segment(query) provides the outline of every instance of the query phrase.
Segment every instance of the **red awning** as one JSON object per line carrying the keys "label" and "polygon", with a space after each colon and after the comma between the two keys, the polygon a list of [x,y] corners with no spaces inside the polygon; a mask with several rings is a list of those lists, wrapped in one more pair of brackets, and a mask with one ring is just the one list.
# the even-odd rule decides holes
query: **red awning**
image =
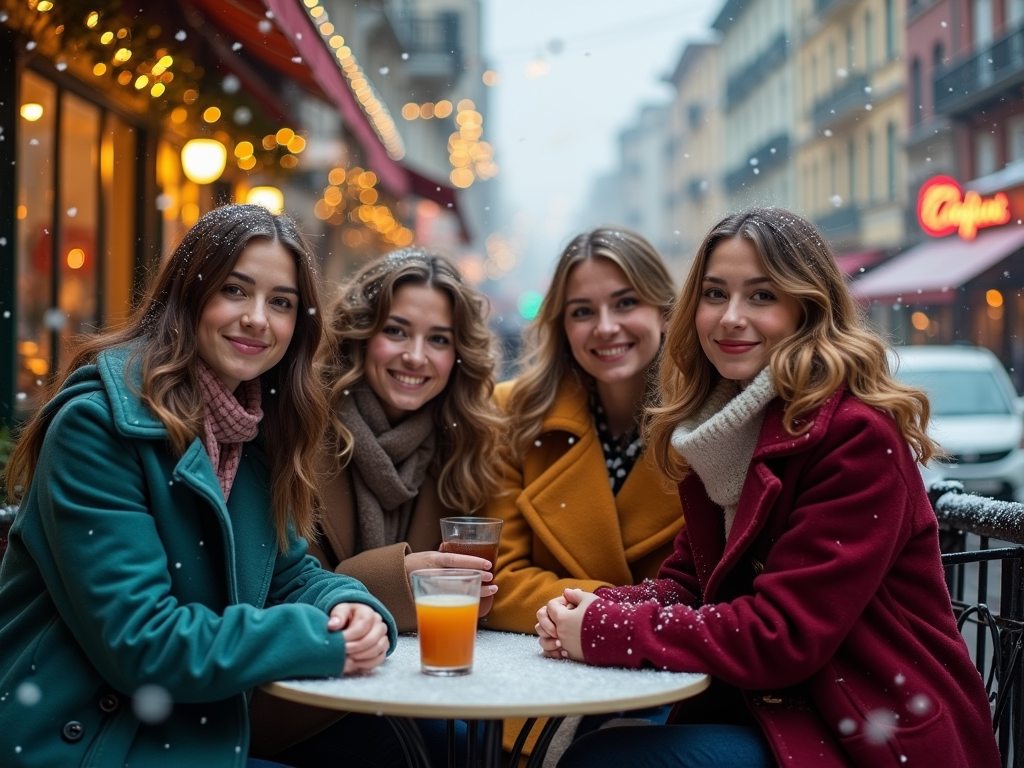
{"label": "red awning", "polygon": [[854,281],[850,287],[858,298],[869,301],[892,302],[900,301],[906,304],[948,304],[954,301],[957,289],[1024,246],[1024,226],[1012,225],[1003,227],[982,230],[974,240],[968,241],[955,235],[939,239],[931,239],[917,245]]}
{"label": "red awning", "polygon": [[847,276],[854,277],[858,276],[861,272],[883,260],[885,256],[885,252],[880,250],[871,250],[848,253],[836,254],[836,260],[839,267]]}
{"label": "red awning", "polygon": [[[457,215],[464,240],[468,240],[466,226],[455,198],[455,190],[449,186],[429,179],[407,168],[389,156],[351,90],[333,54],[326,45],[299,0],[189,0],[217,26],[242,43],[244,50],[323,100],[335,105],[345,123],[363,149],[367,166],[375,172],[384,188],[395,197],[402,198],[412,193],[435,201]],[[273,24],[260,27],[260,23],[268,20],[266,10],[273,13]]]}

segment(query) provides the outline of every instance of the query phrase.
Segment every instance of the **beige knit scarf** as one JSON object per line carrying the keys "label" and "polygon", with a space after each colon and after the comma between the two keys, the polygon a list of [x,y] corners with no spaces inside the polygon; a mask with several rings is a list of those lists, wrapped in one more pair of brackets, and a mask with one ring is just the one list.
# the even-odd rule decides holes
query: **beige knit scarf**
{"label": "beige knit scarf", "polygon": [[339,417],[354,438],[351,468],[359,526],[358,551],[362,552],[404,541],[407,535],[414,504],[435,451],[435,429],[432,406],[423,407],[395,426],[390,424],[376,395],[363,383],[351,389],[339,408]]}
{"label": "beige knit scarf", "polygon": [[672,445],[702,481],[710,499],[724,509],[726,540],[731,530],[743,486],[768,405],[778,395],[769,371],[766,367],[745,389],[740,390],[737,382],[730,380],[720,381],[694,416],[682,422],[675,430],[672,437]]}
{"label": "beige knit scarf", "polygon": [[200,357],[198,361],[197,370],[200,390],[204,406],[204,445],[209,455],[225,500],[228,499],[240,462],[242,443],[253,440],[258,435],[258,428],[263,416],[259,378],[241,383],[233,394],[216,374]]}

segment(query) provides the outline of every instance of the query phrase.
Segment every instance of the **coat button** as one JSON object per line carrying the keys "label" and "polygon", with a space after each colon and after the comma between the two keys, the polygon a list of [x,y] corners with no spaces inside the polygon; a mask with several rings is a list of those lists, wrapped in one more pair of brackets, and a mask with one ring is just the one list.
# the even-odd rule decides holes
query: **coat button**
{"label": "coat button", "polygon": [[108,693],[102,696],[99,700],[98,704],[101,711],[108,714],[113,712],[118,709],[120,702],[116,695]]}
{"label": "coat button", "polygon": [[84,734],[84,729],[81,723],[77,721],[69,721],[63,726],[62,735],[65,740],[72,743],[80,740]]}

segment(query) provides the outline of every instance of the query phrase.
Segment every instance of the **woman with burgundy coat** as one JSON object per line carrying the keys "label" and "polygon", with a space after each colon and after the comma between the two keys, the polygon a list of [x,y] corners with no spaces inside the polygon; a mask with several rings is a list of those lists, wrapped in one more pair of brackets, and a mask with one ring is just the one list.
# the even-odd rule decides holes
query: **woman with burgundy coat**
{"label": "woman with burgundy coat", "polygon": [[707,672],[715,680],[706,693],[679,705],[672,725],[597,731],[571,745],[559,766],[747,766],[895,768],[938,765],[991,768],[1000,764],[984,688],[955,623],[940,561],[936,522],[917,465],[940,451],[925,433],[930,410],[925,395],[892,379],[883,342],[868,330],[824,239],[811,223],[780,209],[753,209],[725,218],[705,237],[670,323],[660,373],[660,401],[644,422],[652,452],[661,469],[677,481],[687,521],[657,579],[628,587],[567,591],[537,612],[544,654],[593,664]]}

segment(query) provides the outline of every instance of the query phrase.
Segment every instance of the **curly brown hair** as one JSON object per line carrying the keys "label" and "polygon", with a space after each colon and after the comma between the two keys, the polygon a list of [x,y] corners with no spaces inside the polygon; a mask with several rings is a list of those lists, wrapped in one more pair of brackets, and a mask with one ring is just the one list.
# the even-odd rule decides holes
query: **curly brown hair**
{"label": "curly brown hair", "polygon": [[497,367],[497,344],[486,322],[489,306],[485,297],[465,281],[455,266],[443,256],[412,248],[393,251],[364,266],[350,281],[343,285],[329,310],[328,329],[329,344],[324,347],[319,359],[331,413],[330,441],[337,459],[343,467],[351,457],[352,435],[339,418],[339,405],[347,391],[364,378],[366,342],[382,329],[387,319],[397,290],[404,285],[424,285],[440,291],[450,300],[457,363],[434,411],[438,449],[435,458],[439,495],[445,506],[469,514],[481,508],[498,486],[498,469],[492,458],[497,447],[503,423],[492,399]]}

